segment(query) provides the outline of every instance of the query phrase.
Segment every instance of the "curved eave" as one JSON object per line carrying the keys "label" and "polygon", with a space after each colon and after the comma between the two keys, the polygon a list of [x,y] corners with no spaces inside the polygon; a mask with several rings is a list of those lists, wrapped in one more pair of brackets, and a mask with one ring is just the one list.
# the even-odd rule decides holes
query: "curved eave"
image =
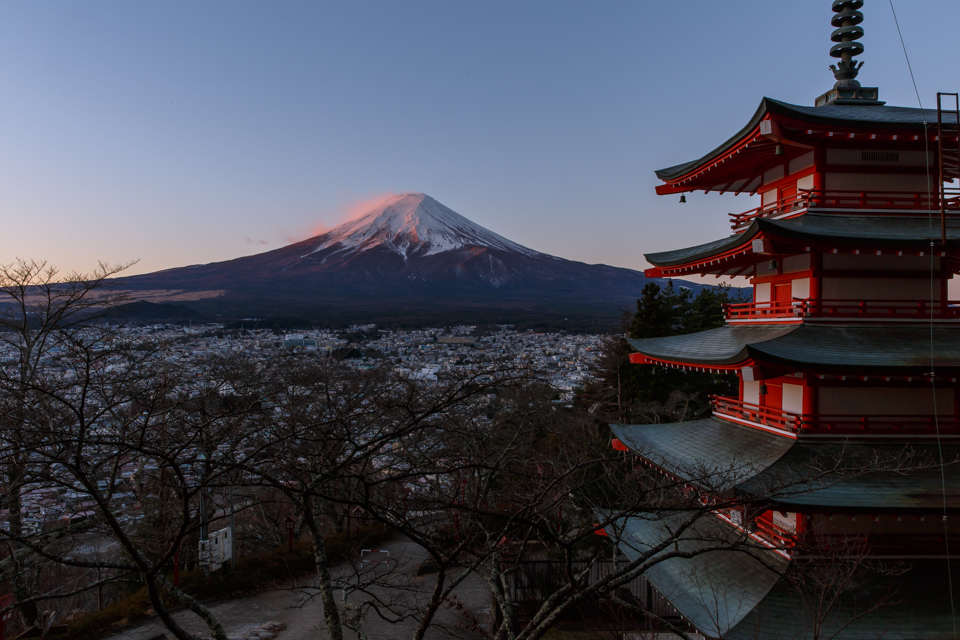
{"label": "curved eave", "polygon": [[683,249],[648,254],[644,255],[645,259],[655,267],[644,270],[645,277],[667,277],[715,271],[737,271],[744,267],[752,266],[753,260],[749,257],[753,252],[752,242],[760,235],[759,221],[755,221],[742,233],[733,235],[722,239]]}
{"label": "curved eave", "polygon": [[[606,528],[608,535],[616,541],[624,555],[632,561],[640,560],[646,553],[657,559],[643,575],[665,596],[682,616],[709,638],[722,637],[758,606],[777,583],[790,562],[786,557],[712,515],[697,517],[687,512],[675,512],[671,514],[657,514],[623,518]],[[656,547],[672,540],[668,549],[657,553],[652,552]],[[703,552],[703,549],[736,548],[729,552]],[[669,556],[674,549],[683,555]],[[709,582],[701,576],[710,576]]]}
{"label": "curved eave", "polygon": [[[656,560],[643,575],[668,600],[678,613],[706,637],[733,640],[794,640],[811,637],[810,602],[824,596],[810,577],[798,582],[789,575],[820,577],[821,573],[792,573],[804,566],[802,559],[792,560],[721,519],[711,516],[701,517],[680,534],[674,533],[691,521],[695,515],[681,512],[674,515],[645,514],[624,518],[606,528],[628,560],[641,561],[650,553]],[[949,596],[950,586],[960,580],[956,563],[947,574],[943,559],[904,559],[897,563],[897,571],[865,571],[838,593],[831,605],[816,620],[825,636],[841,640],[948,640],[956,638],[954,612]],[[660,544],[668,548],[658,554],[652,552]]]}
{"label": "curved eave", "polygon": [[754,139],[759,132],[759,122],[764,118],[768,111],[768,104],[769,98],[763,98],[755,113],[744,127],[722,144],[701,158],[674,166],[655,171],[658,178],[669,184],[674,183],[694,173],[699,169],[719,158],[736,147],[744,145],[749,139]]}
{"label": "curved eave", "polygon": [[[955,470],[960,454],[960,446],[953,444],[942,445],[879,441],[805,442],[713,417],[689,422],[636,425],[610,425],[613,435],[635,455],[681,481],[711,492],[734,490],[748,496],[757,496],[765,503],[800,512],[827,511],[842,513],[875,512],[937,512],[945,508],[952,513],[960,512],[960,478]],[[912,468],[899,472],[861,472],[878,460],[901,460],[900,466]],[[942,479],[940,466],[932,465],[942,455],[948,466],[947,480]],[[824,473],[835,468],[845,471]],[[903,463],[904,455],[912,456]]]}
{"label": "curved eave", "polygon": [[[866,249],[871,251],[898,250],[922,254],[929,250],[931,235],[935,241],[940,239],[939,224],[935,225],[931,234],[929,219],[917,216],[868,216],[839,213],[822,213],[810,212],[793,218],[777,220],[758,218],[743,232],[718,240],[682,249],[648,254],[644,256],[654,266],[643,273],[649,277],[666,277],[704,273],[735,276],[746,273],[757,261],[768,259],[771,252],[804,251],[814,247],[825,251]],[[948,219],[947,224],[947,251],[937,248],[941,256],[954,252],[960,245],[960,219]]]}
{"label": "curved eave", "polygon": [[793,324],[789,325],[729,325],[698,333],[628,341],[639,356],[631,354],[631,362],[640,364],[649,363],[686,368],[720,371],[755,365],[779,371],[845,375],[928,376],[932,368],[938,376],[960,376],[960,343],[955,329],[951,327],[834,325]]}
{"label": "curved eave", "polygon": [[800,324],[795,331],[765,342],[748,345],[747,350],[753,359],[774,368],[839,375],[867,374],[897,376],[927,376],[933,369],[938,377],[960,375],[960,343],[956,329],[951,327],[907,326],[829,326]]}
{"label": "curved eave", "polygon": [[[657,338],[628,340],[629,344],[648,362],[671,365],[689,366],[703,368],[740,368],[751,358],[748,347],[753,343],[767,341],[795,331],[799,326],[767,325],[727,325],[719,328],[697,333]],[[636,358],[631,357],[631,362],[637,362]]]}
{"label": "curved eave", "polygon": [[[880,106],[855,106],[833,105],[818,107],[808,107],[789,104],[765,97],[747,124],[733,136],[701,158],[656,171],[657,177],[666,183],[657,187],[657,194],[676,193],[698,189],[710,189],[711,185],[694,184],[694,180],[711,168],[728,161],[751,147],[761,145],[762,149],[755,148],[754,152],[767,152],[775,146],[776,141],[763,136],[760,131],[760,123],[767,119],[783,120],[794,126],[805,124],[847,131],[862,129],[873,131],[923,131],[924,123],[936,122],[936,111],[900,107]],[[744,183],[739,185],[726,185],[723,190],[730,191],[752,191],[757,186]]]}
{"label": "curved eave", "polygon": [[633,425],[609,425],[615,437],[634,454],[672,476],[703,488],[708,487],[715,490],[735,488],[739,484],[749,480],[775,463],[795,445],[795,440],[712,417],[688,422]]}

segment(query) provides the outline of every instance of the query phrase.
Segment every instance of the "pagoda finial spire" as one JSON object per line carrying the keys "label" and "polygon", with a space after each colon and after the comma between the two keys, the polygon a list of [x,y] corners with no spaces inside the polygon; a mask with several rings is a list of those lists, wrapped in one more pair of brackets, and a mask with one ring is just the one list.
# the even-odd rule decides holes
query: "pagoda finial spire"
{"label": "pagoda finial spire", "polygon": [[835,27],[830,39],[835,43],[830,50],[830,56],[840,59],[837,65],[829,65],[836,80],[833,89],[818,97],[815,102],[816,106],[837,105],[879,106],[885,104],[878,99],[879,93],[877,87],[863,88],[856,79],[863,63],[853,59],[864,52],[864,46],[859,40],[863,37],[864,31],[860,24],[865,16],[859,11],[863,6],[863,0],[833,0],[832,7],[834,14],[830,23]]}
{"label": "pagoda finial spire", "polygon": [[864,62],[857,62],[852,58],[863,53],[864,49],[862,43],[856,41],[864,36],[864,29],[859,26],[863,19],[863,15],[859,10],[863,5],[863,0],[834,0],[831,7],[835,13],[830,23],[836,28],[831,35],[831,40],[836,43],[830,50],[830,55],[841,60],[836,66],[830,65],[836,80],[835,88],[846,87],[859,87],[860,85],[856,78]]}

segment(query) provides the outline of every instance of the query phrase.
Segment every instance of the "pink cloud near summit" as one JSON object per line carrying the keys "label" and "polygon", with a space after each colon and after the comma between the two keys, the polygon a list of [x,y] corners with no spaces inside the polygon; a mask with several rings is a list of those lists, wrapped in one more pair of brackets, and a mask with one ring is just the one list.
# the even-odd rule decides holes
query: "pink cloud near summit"
{"label": "pink cloud near summit", "polygon": [[312,227],[305,238],[299,240],[323,234],[338,226],[357,219],[368,213],[375,208],[381,207],[404,193],[382,192],[377,194],[351,201],[341,207],[334,217],[336,221],[332,226],[321,222]]}

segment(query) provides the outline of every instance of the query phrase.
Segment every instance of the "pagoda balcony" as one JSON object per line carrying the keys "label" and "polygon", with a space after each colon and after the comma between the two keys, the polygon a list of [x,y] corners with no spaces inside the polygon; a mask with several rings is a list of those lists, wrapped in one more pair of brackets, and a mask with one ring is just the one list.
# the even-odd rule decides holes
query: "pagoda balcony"
{"label": "pagoda balcony", "polygon": [[867,416],[847,415],[803,414],[792,413],[784,410],[747,403],[731,397],[712,396],[711,401],[714,416],[797,435],[914,435],[921,434],[960,435],[960,421],[954,414],[934,415],[905,414],[901,415],[871,415]]}
{"label": "pagoda balcony", "polygon": [[764,539],[769,543],[776,548],[788,550],[792,549],[796,546],[797,540],[796,534],[785,530],[777,526],[760,519],[756,519],[752,523],[755,527],[754,533]]}
{"label": "pagoda balcony", "polygon": [[[885,213],[899,216],[912,214],[925,215],[931,211],[940,211],[939,189],[929,192],[894,192],[838,190],[801,190],[797,193],[741,213],[729,214],[732,228],[735,232],[743,232],[756,218],[786,218],[801,214],[812,209],[848,209],[852,211],[870,211],[872,215]],[[951,215],[960,214],[960,187],[945,188],[944,208]]]}
{"label": "pagoda balcony", "polygon": [[739,303],[725,305],[727,321],[733,324],[755,322],[798,322],[808,318],[827,320],[831,319],[885,321],[908,320],[912,321],[947,320],[960,320],[960,301],[872,300],[824,300],[807,298],[782,301]]}

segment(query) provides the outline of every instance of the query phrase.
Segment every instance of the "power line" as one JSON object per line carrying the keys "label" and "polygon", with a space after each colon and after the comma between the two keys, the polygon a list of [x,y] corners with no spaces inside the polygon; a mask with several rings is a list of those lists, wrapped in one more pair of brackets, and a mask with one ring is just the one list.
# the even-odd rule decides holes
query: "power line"
{"label": "power line", "polygon": [[902,34],[894,7],[893,0],[889,0],[890,5],[893,16],[907,64],[910,75],[915,91],[916,96],[921,109],[923,108],[920,96],[909,59]]}
{"label": "power line", "polygon": [[[933,239],[933,225],[932,210],[928,209],[928,226],[930,234],[930,264],[929,285],[930,304],[929,343],[930,371],[933,417],[936,433],[941,475],[943,515],[944,539],[946,554],[946,563],[953,634],[955,638],[957,634],[949,540],[949,529],[947,519],[947,495],[943,454],[940,434],[935,373],[934,320],[934,293],[935,243]],[[889,0],[896,27],[920,109],[923,111],[922,102],[893,3],[893,0]],[[932,189],[930,171],[928,124],[925,113],[923,118],[925,150],[927,194],[928,208],[932,205]],[[941,304],[946,304],[946,300],[941,300]],[[942,134],[938,129],[938,136]]]}

